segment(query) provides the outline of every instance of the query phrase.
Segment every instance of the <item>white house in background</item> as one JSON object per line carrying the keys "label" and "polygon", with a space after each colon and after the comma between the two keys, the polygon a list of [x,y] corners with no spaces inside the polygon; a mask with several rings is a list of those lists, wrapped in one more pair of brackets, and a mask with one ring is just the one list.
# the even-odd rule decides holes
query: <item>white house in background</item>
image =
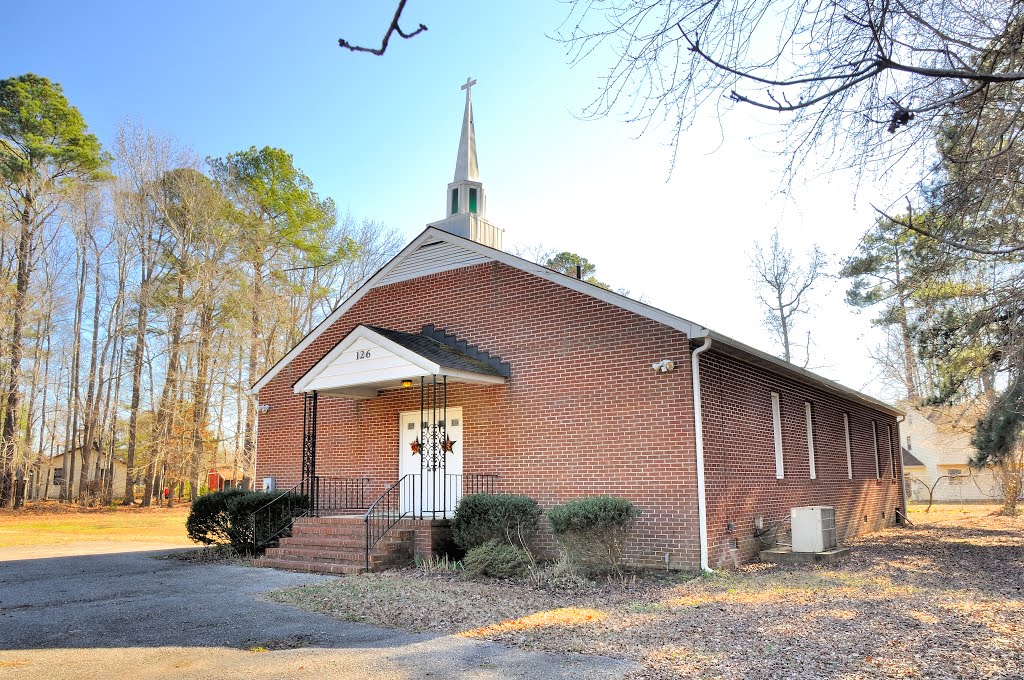
{"label": "white house in background", "polygon": [[919,481],[931,486],[942,477],[948,477],[938,482],[933,497],[935,501],[1000,501],[1002,497],[1001,485],[992,469],[973,470],[968,464],[975,451],[970,442],[970,435],[942,422],[943,412],[933,409],[917,409],[906,407],[906,419],[900,426],[903,454],[903,462],[909,500],[928,500],[928,491]]}
{"label": "white house in background", "polygon": [[[35,484],[29,484],[31,491],[31,498],[41,497],[45,493],[47,499],[58,499],[64,484],[64,453],[48,459],[43,459],[38,469],[39,480],[32,480]],[[122,492],[125,486],[127,474],[127,467],[124,462],[115,458],[113,474],[113,488]],[[74,478],[76,491],[80,487],[81,473],[81,456],[77,454],[74,458],[75,472]],[[104,480],[108,471],[104,468],[94,472],[94,480]],[[49,478],[49,484],[47,489],[47,474]]]}

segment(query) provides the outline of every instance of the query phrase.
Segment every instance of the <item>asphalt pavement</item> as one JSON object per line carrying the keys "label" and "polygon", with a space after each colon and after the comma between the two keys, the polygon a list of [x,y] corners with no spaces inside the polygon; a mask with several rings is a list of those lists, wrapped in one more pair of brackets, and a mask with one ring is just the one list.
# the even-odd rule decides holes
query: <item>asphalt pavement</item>
{"label": "asphalt pavement", "polygon": [[79,545],[36,548],[34,553],[7,549],[0,553],[0,678],[63,678],[158,677],[171,673],[176,678],[585,678],[592,680],[619,678],[636,668],[629,662],[598,657],[530,652],[457,637],[409,633],[337,620],[264,600],[260,595],[274,589],[320,581],[329,577],[236,566],[204,565],[157,558],[168,551],[114,552],[110,544],[91,551]]}

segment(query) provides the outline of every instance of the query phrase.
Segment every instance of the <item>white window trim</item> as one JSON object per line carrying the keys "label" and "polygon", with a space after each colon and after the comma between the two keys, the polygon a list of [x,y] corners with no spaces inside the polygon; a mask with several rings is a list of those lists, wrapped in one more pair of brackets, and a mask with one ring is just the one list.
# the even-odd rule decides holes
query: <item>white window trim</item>
{"label": "white window trim", "polygon": [[784,479],[784,461],[782,441],[781,415],[780,408],[780,395],[776,392],[771,392],[775,456],[776,479]]}
{"label": "white window trim", "polygon": [[813,438],[813,430],[812,407],[810,401],[805,401],[805,414],[809,462],[809,476],[811,480],[816,479],[815,456]]}
{"label": "white window trim", "polygon": [[872,429],[874,453],[875,468],[876,474],[876,479],[880,479],[879,453],[878,442],[877,422],[873,420],[872,423]]}
{"label": "white window trim", "polygon": [[853,479],[852,457],[851,450],[849,418],[847,413],[843,413],[843,417],[845,444],[848,472],[848,479]]}

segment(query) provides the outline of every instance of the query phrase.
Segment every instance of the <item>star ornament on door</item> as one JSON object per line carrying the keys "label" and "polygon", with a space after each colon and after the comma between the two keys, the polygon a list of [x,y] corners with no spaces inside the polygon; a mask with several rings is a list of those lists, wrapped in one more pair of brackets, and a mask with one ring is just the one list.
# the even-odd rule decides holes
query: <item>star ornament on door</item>
{"label": "star ornament on door", "polygon": [[445,440],[442,444],[442,448],[444,452],[449,453],[454,453],[453,448],[457,441],[458,440],[452,440],[446,436]]}
{"label": "star ornament on door", "polygon": [[410,444],[412,451],[412,455],[416,455],[420,454],[422,446],[419,438],[417,437],[415,441]]}

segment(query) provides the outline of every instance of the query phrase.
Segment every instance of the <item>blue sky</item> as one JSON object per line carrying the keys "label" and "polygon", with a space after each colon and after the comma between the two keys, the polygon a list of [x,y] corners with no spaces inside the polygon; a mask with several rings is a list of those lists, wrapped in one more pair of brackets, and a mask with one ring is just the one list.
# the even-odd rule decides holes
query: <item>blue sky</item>
{"label": "blue sky", "polygon": [[[409,0],[403,24],[408,30],[423,22],[430,30],[408,42],[395,38],[384,57],[351,53],[336,46],[339,36],[367,46],[377,44],[395,9],[391,2],[335,2],[19,3],[3,10],[8,29],[0,46],[0,78],[33,71],[59,82],[100,139],[108,144],[119,121],[128,116],[173,135],[203,156],[219,156],[251,146],[274,145],[288,150],[320,191],[357,216],[378,219],[412,239],[427,223],[443,217],[445,189],[453,171],[463,104],[461,85],[469,75],[480,81],[473,91],[481,175],[488,192],[488,218],[505,229],[506,247],[541,245],[578,252],[598,265],[598,277],[658,306],[773,352],[754,294],[748,258],[754,240],[766,241],[774,226],[798,252],[816,242],[837,258],[848,256],[873,220],[870,203],[881,200],[872,186],[863,186],[855,198],[851,175],[822,176],[781,195],[778,191],[783,159],[768,153],[771,129],[745,110],[728,115],[722,128],[710,112],[684,138],[676,170],[668,180],[667,131],[655,128],[638,138],[641,130],[616,119],[582,121],[577,114],[599,92],[602,57],[570,69],[562,46],[551,39],[567,11],[557,0],[514,2]],[[813,325],[819,372],[879,395],[868,351],[878,340],[865,315],[855,315],[842,304],[842,282],[831,281],[819,291]]]}

